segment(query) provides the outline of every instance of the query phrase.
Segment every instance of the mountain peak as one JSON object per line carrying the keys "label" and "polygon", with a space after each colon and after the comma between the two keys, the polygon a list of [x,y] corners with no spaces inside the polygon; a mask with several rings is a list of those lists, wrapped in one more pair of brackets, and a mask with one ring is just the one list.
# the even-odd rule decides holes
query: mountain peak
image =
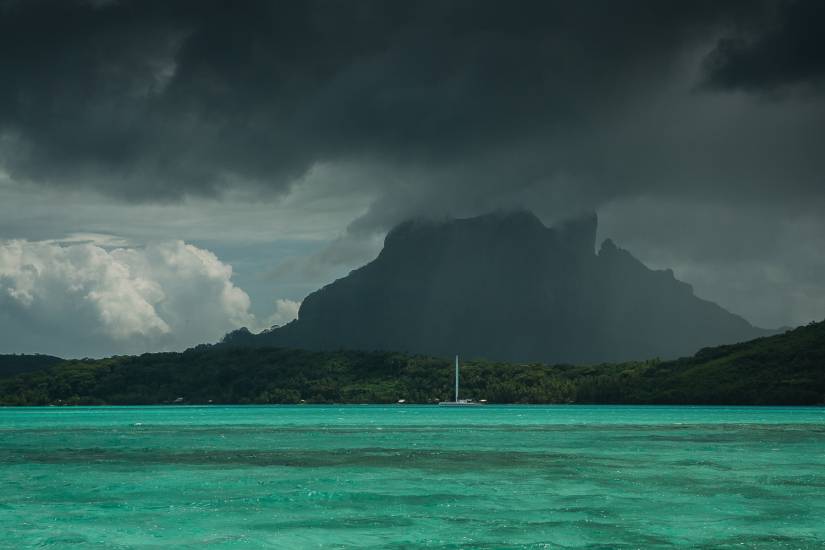
{"label": "mountain peak", "polygon": [[592,212],[547,228],[531,211],[498,211],[473,218],[445,220],[410,220],[391,230],[377,259],[305,298],[298,321],[254,337],[256,345],[335,349],[390,350],[450,356],[457,351],[467,356],[519,361],[564,362],[597,362],[688,355],[703,347],[744,340],[765,334],[745,320],[693,295],[691,288],[666,271],[654,271],[607,239],[595,255],[596,215]]}
{"label": "mountain peak", "polygon": [[594,254],[598,220],[595,212],[590,212],[565,220],[553,227],[548,227],[531,211],[524,209],[499,210],[475,217],[437,220],[422,218],[411,219],[401,223],[390,231],[385,239],[385,249],[392,246],[399,246],[408,241],[457,238],[458,234],[467,237],[476,236],[479,240],[507,242],[516,247],[521,243],[541,241],[552,241],[566,249],[590,255]]}

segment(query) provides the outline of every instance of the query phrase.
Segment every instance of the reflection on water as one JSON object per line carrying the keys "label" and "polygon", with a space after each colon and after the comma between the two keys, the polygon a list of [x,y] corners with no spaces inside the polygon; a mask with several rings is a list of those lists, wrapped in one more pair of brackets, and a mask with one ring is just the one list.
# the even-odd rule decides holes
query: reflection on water
{"label": "reflection on water", "polygon": [[588,547],[824,548],[825,540],[825,409],[809,408],[597,407],[487,407],[468,410],[431,407],[295,407],[172,407],[0,409],[0,547],[92,548],[245,547],[501,548]]}

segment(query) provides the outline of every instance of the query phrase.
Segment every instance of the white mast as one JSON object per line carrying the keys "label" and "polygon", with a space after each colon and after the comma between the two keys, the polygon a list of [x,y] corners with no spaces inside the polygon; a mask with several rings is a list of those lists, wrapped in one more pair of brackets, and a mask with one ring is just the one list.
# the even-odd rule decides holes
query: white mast
{"label": "white mast", "polygon": [[458,354],[455,357],[455,402],[459,402],[459,367]]}

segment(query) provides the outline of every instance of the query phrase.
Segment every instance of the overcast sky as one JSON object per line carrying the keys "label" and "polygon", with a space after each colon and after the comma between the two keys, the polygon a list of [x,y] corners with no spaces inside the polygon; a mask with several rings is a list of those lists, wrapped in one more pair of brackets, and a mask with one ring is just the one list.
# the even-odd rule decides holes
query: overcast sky
{"label": "overcast sky", "polygon": [[697,292],[765,328],[825,319],[825,1],[521,1],[340,1],[0,0],[0,353],[39,352],[76,356],[177,349],[212,340],[241,325],[256,329],[289,321],[306,294],[376,256],[388,227],[413,216],[468,216],[499,208],[529,207],[548,224],[591,209],[599,213],[601,238],[610,237],[652,267],[670,267]]}

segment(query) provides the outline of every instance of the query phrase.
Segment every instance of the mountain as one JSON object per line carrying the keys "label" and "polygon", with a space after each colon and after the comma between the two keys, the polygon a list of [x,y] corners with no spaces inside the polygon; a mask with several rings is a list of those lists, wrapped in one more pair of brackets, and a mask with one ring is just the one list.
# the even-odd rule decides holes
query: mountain
{"label": "mountain", "polygon": [[[394,403],[402,398],[409,403],[428,403],[452,397],[453,367],[451,359],[404,355],[396,352],[314,351],[273,348],[257,349],[202,345],[182,353],[158,353],[93,360],[66,360],[47,369],[0,380],[0,405],[212,403]],[[653,360],[599,365],[554,365],[469,361],[461,365],[462,395],[495,403],[581,403],[761,405],[825,405],[825,322],[819,322],[778,335],[733,345],[703,349],[692,357],[666,362]]]}
{"label": "mountain", "polygon": [[377,259],[305,298],[296,321],[258,335],[240,331],[226,336],[225,344],[239,346],[277,346],[324,350],[344,349],[389,350],[447,356],[453,354],[498,360],[585,363],[658,357],[669,358],[690,354],[703,347],[746,340],[767,334],[740,317],[694,295],[691,286],[675,279],[671,270],[653,271],[608,239],[595,254],[597,218],[592,214],[549,228],[530,212],[518,211],[440,222],[416,220],[404,223],[391,230]]}

